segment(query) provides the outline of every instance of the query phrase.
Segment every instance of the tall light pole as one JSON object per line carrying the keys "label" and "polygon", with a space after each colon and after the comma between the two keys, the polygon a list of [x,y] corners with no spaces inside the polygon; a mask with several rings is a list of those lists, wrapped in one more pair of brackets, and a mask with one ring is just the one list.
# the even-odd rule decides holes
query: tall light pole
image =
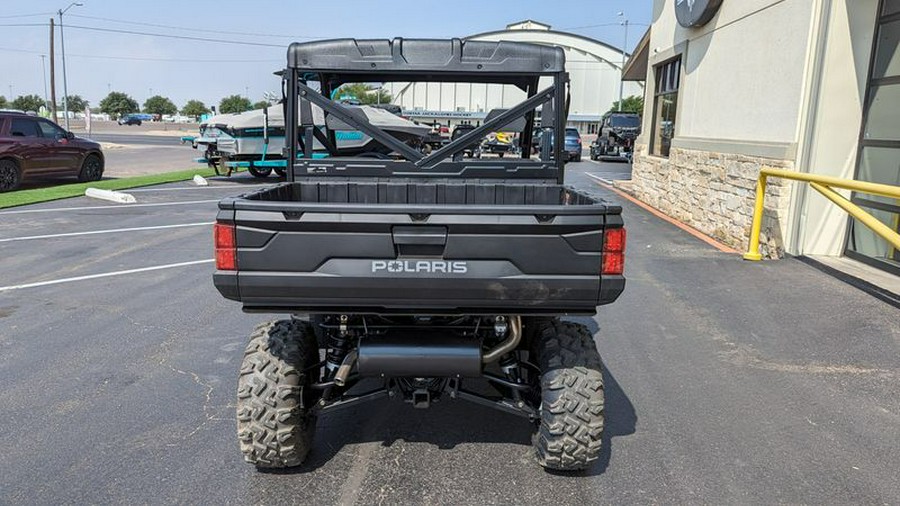
{"label": "tall light pole", "polygon": [[47,89],[46,66],[46,55],[41,54],[40,56],[42,63],[43,82],[44,88],[44,93],[45,105],[49,108],[49,103],[47,95]]}
{"label": "tall light pole", "polygon": [[619,12],[617,17],[621,17],[624,20],[620,23],[624,26],[624,41],[622,49],[622,64],[621,68],[619,98],[618,107],[618,111],[621,112],[623,107],[624,83],[624,70],[626,63],[626,56],[628,36],[628,32],[629,20],[624,16],[624,12]]}
{"label": "tall light pole", "polygon": [[68,103],[67,81],[66,66],[63,26],[63,15],[71,8],[75,6],[83,6],[83,3],[79,2],[73,2],[65,8],[58,11],[60,22],[60,34],[62,58],[63,76],[63,88],[64,93],[63,100],[65,123],[65,127],[68,132],[69,128]]}

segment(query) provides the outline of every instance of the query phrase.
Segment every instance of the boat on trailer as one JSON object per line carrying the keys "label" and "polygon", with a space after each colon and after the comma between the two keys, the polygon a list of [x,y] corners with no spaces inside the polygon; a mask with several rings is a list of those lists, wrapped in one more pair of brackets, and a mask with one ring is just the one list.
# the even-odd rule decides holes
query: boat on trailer
{"label": "boat on trailer", "polygon": [[[206,161],[218,171],[222,167],[230,174],[232,168],[247,167],[254,176],[265,177],[274,170],[278,172],[284,161],[283,149],[285,142],[284,110],[282,104],[274,104],[268,107],[237,114],[214,115],[201,125],[201,133],[193,142],[195,148],[204,150]],[[374,139],[333,117],[326,117],[320,108],[312,107],[315,124],[327,125],[335,134],[334,142],[342,156],[389,156],[392,151]],[[413,147],[420,148],[430,128],[413,122],[392,113],[388,109],[361,105],[341,104],[355,115],[363,115],[368,122]],[[313,143],[313,152],[325,152],[325,146],[316,138]]]}

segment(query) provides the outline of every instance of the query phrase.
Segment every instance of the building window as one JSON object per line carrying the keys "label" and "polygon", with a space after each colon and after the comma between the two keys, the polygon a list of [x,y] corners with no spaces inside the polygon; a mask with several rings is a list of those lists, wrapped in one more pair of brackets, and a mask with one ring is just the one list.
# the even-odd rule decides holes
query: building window
{"label": "building window", "polygon": [[656,156],[669,157],[671,142],[675,132],[677,104],[680,81],[680,57],[655,67],[655,77],[656,81],[654,107],[654,119],[651,143],[651,153]]}
{"label": "building window", "polygon": [[[856,180],[893,185],[900,185],[900,80],[900,0],[884,0],[882,14],[878,21],[874,43],[874,56],[869,76],[857,160]],[[845,251],[847,256],[900,275],[900,251],[863,224],[852,218]],[[861,193],[853,193],[852,201],[863,208],[889,228],[900,233],[900,200]]]}

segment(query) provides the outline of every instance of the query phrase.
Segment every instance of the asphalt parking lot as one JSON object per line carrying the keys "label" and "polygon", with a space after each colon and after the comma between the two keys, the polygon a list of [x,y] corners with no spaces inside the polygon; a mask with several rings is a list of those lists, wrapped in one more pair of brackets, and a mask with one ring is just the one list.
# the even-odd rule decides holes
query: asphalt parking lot
{"label": "asphalt parking lot", "polygon": [[320,418],[314,448],[305,466],[288,472],[260,473],[242,461],[235,437],[235,385],[244,344],[253,327],[270,316],[242,314],[237,304],[223,299],[212,286],[211,227],[218,199],[258,183],[252,179],[214,180],[208,188],[181,183],[132,191],[140,203],[124,206],[79,198],[0,211],[0,470],[0,504],[407,504],[830,503],[900,504],[900,395],[900,311],[794,259],[754,264],[717,250],[594,183],[586,172],[608,179],[626,178],[628,165],[586,162],[568,165],[570,183],[622,204],[629,233],[626,292],[617,303],[601,308],[595,319],[577,318],[592,329],[605,363],[607,425],[602,458],[590,471],[575,475],[545,473],[532,461],[529,424],[519,418],[460,401],[441,402],[425,412],[396,401],[361,405]]}

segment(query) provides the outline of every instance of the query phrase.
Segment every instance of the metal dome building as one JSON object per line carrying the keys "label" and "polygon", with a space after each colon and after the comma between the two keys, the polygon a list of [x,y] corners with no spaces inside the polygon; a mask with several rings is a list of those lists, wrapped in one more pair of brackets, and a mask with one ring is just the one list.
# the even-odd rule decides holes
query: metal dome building
{"label": "metal dome building", "polygon": [[[580,35],[552,30],[550,25],[527,20],[507,25],[507,29],[468,36],[466,40],[498,41],[503,40],[558,46],[565,50],[571,83],[571,94],[568,123],[585,134],[595,133],[600,120],[618,98],[621,78],[622,50],[603,42]],[[385,83],[384,88],[393,96],[393,103],[401,106],[405,115],[419,121],[438,122],[447,125],[463,123],[479,124],[490,110],[497,108],[508,108],[523,100],[526,94],[510,85],[467,83]],[[643,83],[625,82],[623,96],[644,95]]]}

